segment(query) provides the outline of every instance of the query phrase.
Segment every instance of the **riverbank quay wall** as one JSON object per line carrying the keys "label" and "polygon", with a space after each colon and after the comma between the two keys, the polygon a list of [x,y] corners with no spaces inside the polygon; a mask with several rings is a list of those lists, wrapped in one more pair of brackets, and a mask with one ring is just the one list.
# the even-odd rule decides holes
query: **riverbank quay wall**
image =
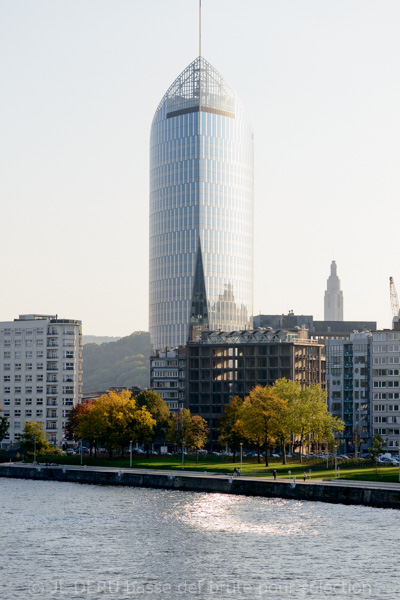
{"label": "riverbank quay wall", "polygon": [[267,480],[260,478],[237,477],[175,473],[166,473],[132,472],[113,470],[79,469],[60,466],[23,466],[2,464],[0,468],[0,477],[66,482],[97,485],[112,485],[198,492],[218,493],[309,501],[318,501],[338,504],[357,505],[384,508],[400,509],[400,489],[391,489],[363,486],[352,487],[351,484],[335,482],[334,484],[309,482],[305,483],[299,482],[295,484],[289,481]]}

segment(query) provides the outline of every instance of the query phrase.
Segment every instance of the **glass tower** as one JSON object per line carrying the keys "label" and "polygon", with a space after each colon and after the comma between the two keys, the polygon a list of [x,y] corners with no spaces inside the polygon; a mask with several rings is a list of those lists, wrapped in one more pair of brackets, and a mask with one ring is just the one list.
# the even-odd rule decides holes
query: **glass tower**
{"label": "glass tower", "polygon": [[252,327],[253,303],[253,133],[246,113],[235,93],[219,73],[204,58],[199,57],[186,68],[167,91],[156,110],[151,129],[150,160],[150,269],[149,312],[151,342],[153,349],[183,345],[190,339],[198,339],[203,329],[233,331]]}

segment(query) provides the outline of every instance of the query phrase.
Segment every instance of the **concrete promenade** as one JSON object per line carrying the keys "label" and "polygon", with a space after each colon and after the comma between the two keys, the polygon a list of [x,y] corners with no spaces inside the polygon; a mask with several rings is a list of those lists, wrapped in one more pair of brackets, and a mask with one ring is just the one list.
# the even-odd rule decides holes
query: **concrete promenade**
{"label": "concrete promenade", "polygon": [[218,473],[169,470],[135,469],[123,469],[108,467],[101,467],[58,465],[38,465],[15,463],[2,463],[0,467],[0,477],[61,481],[85,484],[104,485],[114,485],[202,492],[221,493],[255,496],[359,505],[387,508],[400,509],[400,484],[355,481],[327,480],[297,480],[295,485],[291,479],[274,479],[261,477],[222,475]]}

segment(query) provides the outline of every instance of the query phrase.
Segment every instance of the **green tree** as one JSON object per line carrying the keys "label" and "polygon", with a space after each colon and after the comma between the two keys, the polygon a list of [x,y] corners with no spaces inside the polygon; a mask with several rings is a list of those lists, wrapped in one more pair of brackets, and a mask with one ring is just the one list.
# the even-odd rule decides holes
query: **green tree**
{"label": "green tree", "polygon": [[34,452],[35,444],[36,441],[36,452],[40,453],[44,451],[48,451],[51,447],[48,441],[45,437],[43,430],[43,424],[39,422],[34,421],[30,422],[25,422],[24,427],[19,439],[20,449],[25,453],[30,452]]}
{"label": "green tree", "polygon": [[261,439],[265,446],[265,463],[268,467],[268,451],[274,441],[282,435],[280,427],[280,422],[285,419],[288,411],[287,405],[287,401],[278,395],[271,385],[263,387],[259,385],[255,387],[245,399],[243,407],[243,426],[246,436],[259,444]]}
{"label": "green tree", "polygon": [[193,415],[191,418],[191,423],[190,428],[188,434],[187,443],[188,449],[196,451],[196,462],[198,462],[198,451],[203,449],[208,439],[209,433],[209,429],[207,423],[205,419],[198,415]]}
{"label": "green tree", "polygon": [[[0,416],[0,442],[4,439],[7,434],[9,427],[9,423],[8,418],[4,416]],[[4,412],[3,411],[0,407],[0,412]]]}
{"label": "green tree", "polygon": [[300,382],[289,380],[285,378],[278,379],[273,385],[273,389],[281,399],[286,400],[288,409],[284,416],[282,415],[279,426],[278,438],[280,442],[282,454],[282,464],[286,464],[286,447],[291,441],[293,434],[293,422],[291,418],[291,412],[295,403],[299,398],[301,394],[301,386]]}
{"label": "green tree", "polygon": [[233,462],[236,462],[236,453],[239,449],[240,443],[244,443],[246,439],[243,427],[242,417],[243,403],[243,399],[238,396],[234,396],[229,403],[225,405],[223,414],[218,421],[218,439],[220,444],[223,445],[228,444],[233,453]]}
{"label": "green tree", "polygon": [[[165,440],[167,433],[169,417],[170,417],[170,411],[166,403],[159,394],[151,390],[145,390],[136,396],[135,400],[140,408],[144,407],[148,410],[155,422],[155,426],[151,434],[146,436],[143,440],[146,444],[147,448],[147,456],[149,455],[150,445],[154,440]],[[149,429],[145,429],[144,433],[149,433]]]}
{"label": "green tree", "polygon": [[376,475],[378,472],[378,458],[382,451],[383,440],[381,436],[379,434],[375,434],[373,438],[372,448],[371,446],[368,450],[375,462]]}
{"label": "green tree", "polygon": [[208,439],[209,431],[206,420],[197,415],[191,416],[190,409],[185,409],[171,415],[168,428],[168,440],[177,447],[181,446],[182,444],[189,449],[198,451],[204,447]]}

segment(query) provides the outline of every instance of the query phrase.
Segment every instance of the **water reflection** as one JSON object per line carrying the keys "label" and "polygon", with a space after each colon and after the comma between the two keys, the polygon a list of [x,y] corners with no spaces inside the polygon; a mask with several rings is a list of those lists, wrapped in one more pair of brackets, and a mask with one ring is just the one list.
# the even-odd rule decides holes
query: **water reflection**
{"label": "water reflection", "polygon": [[304,503],[279,499],[258,499],[257,507],[247,498],[218,494],[199,495],[185,506],[185,511],[174,513],[174,519],[190,525],[201,530],[220,532],[241,533],[274,536],[301,536],[306,537],[319,534],[319,518],[314,516],[305,508]]}

